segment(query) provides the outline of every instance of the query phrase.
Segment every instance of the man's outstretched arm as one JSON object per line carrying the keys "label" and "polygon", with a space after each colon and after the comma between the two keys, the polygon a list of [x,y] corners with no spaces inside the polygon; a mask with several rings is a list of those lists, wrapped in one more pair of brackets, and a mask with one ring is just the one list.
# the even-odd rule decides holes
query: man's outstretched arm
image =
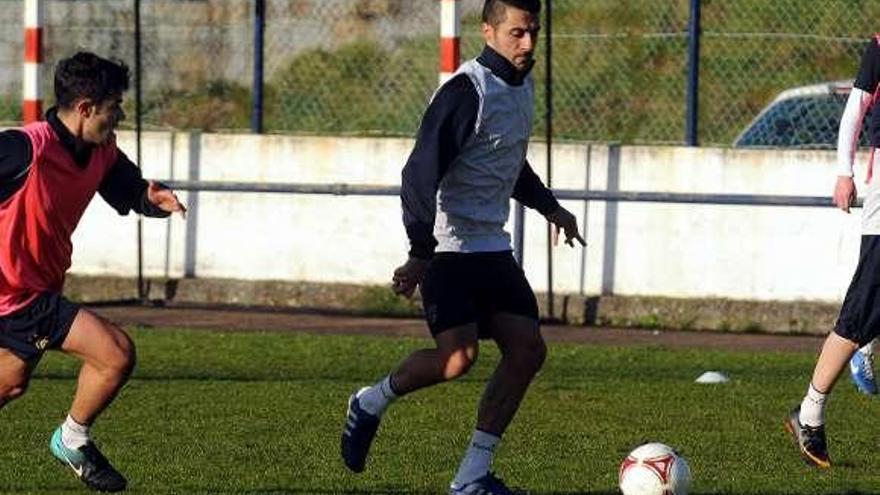
{"label": "man's outstretched arm", "polygon": [[176,211],[185,214],[186,209],[179,201],[174,193],[170,189],[158,182],[143,179],[140,169],[120,150],[118,160],[110,169],[99,187],[99,193],[105,201],[121,215],[126,215],[130,210],[149,217],[165,218]]}

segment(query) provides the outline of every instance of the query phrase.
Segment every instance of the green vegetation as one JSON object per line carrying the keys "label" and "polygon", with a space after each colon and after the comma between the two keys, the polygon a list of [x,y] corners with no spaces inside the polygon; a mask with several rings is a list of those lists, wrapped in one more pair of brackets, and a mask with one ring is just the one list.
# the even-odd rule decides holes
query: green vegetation
{"label": "green vegetation", "polygon": [[[682,143],[684,134],[689,6],[688,0],[660,3],[645,0],[632,2],[563,0],[554,2],[554,133],[558,139]],[[703,1],[702,18],[700,101],[700,142],[728,144],[777,93],[789,87],[854,77],[863,44],[875,29],[870,20],[880,15],[880,5],[851,1],[821,2],[760,2],[753,0]],[[299,54],[270,83],[276,96],[269,108],[278,115],[267,122],[268,128],[279,131],[346,132],[378,131],[388,134],[413,135],[426,101],[436,85],[437,42],[433,32],[425,38],[403,41],[392,49],[367,41],[330,52],[316,51]],[[545,40],[541,39],[535,68],[537,108],[534,135],[545,135]],[[481,46],[476,15],[464,21],[463,58],[475,57]]]}
{"label": "green vegetation", "polygon": [[[144,121],[182,129],[199,129],[207,132],[224,129],[246,129],[250,127],[251,103],[251,89],[226,81],[210,81],[204,85],[184,91],[163,90],[147,95],[144,99]],[[132,116],[134,110],[133,99],[126,99],[127,111]]]}
{"label": "green vegetation", "polygon": [[[684,138],[688,40],[689,1],[556,0],[553,4],[554,135],[560,139],[628,142],[681,143]],[[854,77],[863,44],[875,30],[880,3],[860,0],[807,1],[703,0],[700,68],[699,135],[701,143],[728,144],[777,93],[789,87]],[[307,50],[293,54],[267,53],[281,68],[270,74],[265,87],[265,128],[272,132],[352,134],[414,135],[425,105],[437,85],[438,53],[436,29],[426,29],[424,35],[380,41],[368,33],[385,29],[369,22],[387,21],[383,14],[363,21],[361,40],[333,48]],[[248,129],[250,118],[250,88],[229,82],[215,81],[184,91],[162,90],[145,95],[145,123],[164,127],[214,129]],[[535,70],[537,106],[534,134],[542,137],[545,132],[545,39],[539,43]],[[477,56],[482,44],[476,14],[464,18],[462,58]],[[16,121],[18,117],[18,97],[0,98],[0,120]]]}
{"label": "green vegetation", "polygon": [[[381,429],[366,473],[356,476],[346,472],[337,456],[346,398],[358,386],[382,376],[394,364],[427,341],[385,337],[191,331],[150,329],[133,331],[140,362],[131,383],[96,426],[96,436],[111,460],[130,477],[130,493],[276,493],[280,494],[379,493],[444,494],[470,433],[480,392],[498,356],[494,346],[485,345],[477,366],[461,381],[418,392],[392,406]],[[674,445],[688,458],[695,476],[694,494],[777,494],[874,493],[880,481],[876,466],[876,432],[880,423],[873,402],[858,395],[842,381],[829,408],[831,450],[836,465],[830,472],[818,472],[804,465],[782,429],[782,418],[801,396],[815,357],[814,353],[752,353],[728,351],[676,350],[653,346],[622,348],[556,344],[502,445],[496,464],[497,471],[512,483],[536,494],[609,494],[616,493],[617,465],[631,447],[653,439]],[[0,493],[85,493],[68,470],[51,458],[46,446],[50,432],[65,415],[75,384],[76,361],[50,353],[39,367],[26,396],[1,410]],[[732,380],[726,385],[696,385],[692,381],[706,370],[723,370]]]}
{"label": "green vegetation", "polygon": [[14,97],[10,95],[0,95],[0,122],[17,122],[21,120],[22,104],[20,97]]}
{"label": "green vegetation", "polygon": [[421,309],[420,303],[414,300],[402,297],[395,294],[391,288],[384,286],[369,286],[364,289],[360,295],[357,304],[358,312],[366,315],[379,316],[419,316]]}
{"label": "green vegetation", "polygon": [[322,133],[351,133],[378,132],[388,134],[407,135],[414,134],[420,117],[437,81],[436,64],[436,40],[416,40],[393,51],[381,48],[378,44],[365,42],[346,45],[335,51],[315,50],[305,52],[293,58],[287,66],[268,81],[271,90],[267,97],[267,127],[276,130]]}

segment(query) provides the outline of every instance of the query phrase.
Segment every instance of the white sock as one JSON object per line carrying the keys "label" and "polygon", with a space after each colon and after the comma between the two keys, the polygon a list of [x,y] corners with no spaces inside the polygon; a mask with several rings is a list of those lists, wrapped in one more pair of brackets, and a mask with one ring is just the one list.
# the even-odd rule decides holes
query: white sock
{"label": "white sock", "polygon": [[821,426],[825,424],[825,403],[827,398],[827,394],[822,393],[816,390],[811,383],[801,405],[799,419],[801,424],[814,427]]}
{"label": "white sock", "polygon": [[61,439],[65,447],[75,450],[84,445],[90,441],[90,427],[85,425],[80,424],[73,419],[69,414],[61,427]]}
{"label": "white sock", "polygon": [[874,346],[874,339],[859,349],[859,352],[861,352],[866,355],[871,355],[873,354]]}
{"label": "white sock", "polygon": [[395,400],[399,397],[392,387],[390,380],[390,374],[373,386],[362,389],[356,394],[361,408],[368,413],[378,417],[381,417],[387,407]]}
{"label": "white sock", "polygon": [[477,429],[474,432],[469,446],[461,463],[452,485],[460,487],[472,482],[482,477],[488,473],[494,456],[495,450],[501,438],[492,434]]}

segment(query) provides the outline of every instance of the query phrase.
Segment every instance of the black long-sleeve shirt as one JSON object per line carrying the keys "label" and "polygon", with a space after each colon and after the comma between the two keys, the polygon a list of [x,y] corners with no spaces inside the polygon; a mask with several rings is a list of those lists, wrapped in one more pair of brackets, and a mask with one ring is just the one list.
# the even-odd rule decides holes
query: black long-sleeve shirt
{"label": "black long-sleeve shirt", "polygon": [[[425,258],[431,257],[436,245],[433,232],[436,210],[436,194],[441,180],[464,148],[474,132],[479,109],[479,96],[473,83],[466,74],[459,74],[447,82],[437,93],[428,107],[422,119],[414,148],[404,168],[401,194],[405,226],[411,245],[410,256]],[[526,160],[513,190],[512,197],[525,205],[546,215],[554,211],[559,205],[552,193],[541,181]],[[514,86],[522,85],[528,71],[519,71],[502,56],[487,46],[476,60],[508,84]]]}
{"label": "black long-sleeve shirt", "polygon": [[[109,170],[99,187],[98,191],[102,198],[122,216],[131,211],[151,217],[166,217],[170,214],[158,208],[147,200],[147,181],[143,179],[140,169],[120,150],[117,161]],[[23,186],[33,159],[33,153],[30,141],[26,134],[19,130],[12,129],[0,133],[0,203],[4,202]],[[77,153],[77,139],[58,118],[56,108],[47,110],[46,118],[65,150],[70,153],[77,165],[82,168],[88,166],[94,146],[90,145],[83,147]]]}

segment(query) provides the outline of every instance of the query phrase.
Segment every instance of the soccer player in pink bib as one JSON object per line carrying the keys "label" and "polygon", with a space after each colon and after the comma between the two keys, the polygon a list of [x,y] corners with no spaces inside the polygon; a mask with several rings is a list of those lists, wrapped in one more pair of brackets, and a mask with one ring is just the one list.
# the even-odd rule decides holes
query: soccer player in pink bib
{"label": "soccer player in pink bib", "polygon": [[171,190],[156,182],[143,180],[139,169],[116,146],[114,129],[125,116],[121,108],[123,92],[129,88],[129,70],[125,65],[82,51],[57,63],[54,79],[56,106],[46,111],[46,120],[0,133],[0,315],[0,407],[25,394],[31,373],[46,350],[58,350],[82,360],[76,391],[68,416],[49,439],[52,454],[75,472],[76,476],[90,488],[101,491],[124,490],[128,481],[104,458],[90,436],[90,426],[113,400],[127,380],[135,365],[135,346],[124,330],[61,296],[66,272],[71,264],[72,245],[71,236],[96,192],[122,216],[131,211],[151,217],[166,217],[173,212],[185,213],[185,208]]}

